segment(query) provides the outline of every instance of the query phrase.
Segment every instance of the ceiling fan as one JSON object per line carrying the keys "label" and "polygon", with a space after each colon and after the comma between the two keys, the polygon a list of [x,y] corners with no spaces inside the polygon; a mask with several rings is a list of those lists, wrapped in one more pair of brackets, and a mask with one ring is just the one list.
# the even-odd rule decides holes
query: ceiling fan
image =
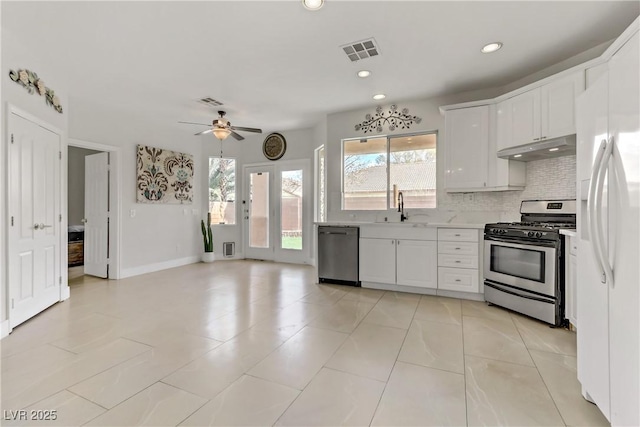
{"label": "ceiling fan", "polygon": [[262,129],[236,126],[231,126],[230,122],[224,118],[226,111],[218,111],[219,118],[213,120],[212,125],[197,123],[180,121],[177,123],[187,124],[207,126],[211,126],[211,128],[197,133],[194,135],[200,135],[210,133],[212,132],[218,140],[224,140],[230,135],[237,140],[246,139],[235,131],[262,133]]}

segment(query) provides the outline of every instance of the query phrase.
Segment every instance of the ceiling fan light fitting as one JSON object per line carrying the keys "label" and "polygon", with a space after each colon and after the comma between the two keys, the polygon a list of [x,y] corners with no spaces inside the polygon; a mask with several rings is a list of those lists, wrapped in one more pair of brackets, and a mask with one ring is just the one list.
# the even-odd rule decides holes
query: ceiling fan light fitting
{"label": "ceiling fan light fitting", "polygon": [[318,10],[323,7],[324,1],[325,0],[303,0],[302,2],[304,7],[308,10],[314,11]]}
{"label": "ceiling fan light fitting", "polygon": [[226,139],[231,133],[232,132],[228,129],[222,128],[214,128],[213,131],[214,136],[221,141]]}

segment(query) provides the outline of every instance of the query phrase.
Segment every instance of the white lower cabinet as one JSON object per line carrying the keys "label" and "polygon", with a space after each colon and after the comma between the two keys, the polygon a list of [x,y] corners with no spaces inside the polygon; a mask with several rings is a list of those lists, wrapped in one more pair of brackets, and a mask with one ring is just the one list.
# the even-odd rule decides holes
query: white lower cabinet
{"label": "white lower cabinet", "polygon": [[396,282],[396,248],[395,239],[385,238],[360,238],[359,251],[359,275],[360,281],[366,282],[387,283],[392,284]]}
{"label": "white lower cabinet", "polygon": [[400,239],[376,238],[360,238],[360,281],[369,282],[402,285],[436,289],[437,285],[437,245],[435,241],[427,241]]}
{"label": "white lower cabinet", "polygon": [[438,284],[437,277],[437,245],[435,241],[401,240],[396,240],[396,284],[401,285],[412,286],[436,289]]}
{"label": "white lower cabinet", "polygon": [[480,263],[479,230],[472,229],[438,228],[438,290],[479,293],[480,273],[479,269]]}

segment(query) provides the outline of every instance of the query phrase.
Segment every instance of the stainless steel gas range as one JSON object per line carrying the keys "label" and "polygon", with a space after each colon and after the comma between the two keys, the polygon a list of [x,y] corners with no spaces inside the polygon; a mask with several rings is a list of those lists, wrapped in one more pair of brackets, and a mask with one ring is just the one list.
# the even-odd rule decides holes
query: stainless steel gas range
{"label": "stainless steel gas range", "polygon": [[521,222],[487,224],[485,228],[484,277],[484,293],[486,301],[521,313],[558,326],[564,322],[564,237],[559,230],[575,228],[576,222],[576,200],[528,200],[521,203]]}

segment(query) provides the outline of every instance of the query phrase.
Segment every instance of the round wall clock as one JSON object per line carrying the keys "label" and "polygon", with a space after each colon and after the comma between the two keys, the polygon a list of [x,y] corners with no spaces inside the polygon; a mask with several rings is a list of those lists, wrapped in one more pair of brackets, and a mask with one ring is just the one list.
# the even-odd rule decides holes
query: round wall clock
{"label": "round wall clock", "polygon": [[267,159],[272,160],[277,160],[281,158],[285,153],[286,149],[286,141],[283,135],[276,133],[270,133],[265,139],[263,143],[263,153]]}

